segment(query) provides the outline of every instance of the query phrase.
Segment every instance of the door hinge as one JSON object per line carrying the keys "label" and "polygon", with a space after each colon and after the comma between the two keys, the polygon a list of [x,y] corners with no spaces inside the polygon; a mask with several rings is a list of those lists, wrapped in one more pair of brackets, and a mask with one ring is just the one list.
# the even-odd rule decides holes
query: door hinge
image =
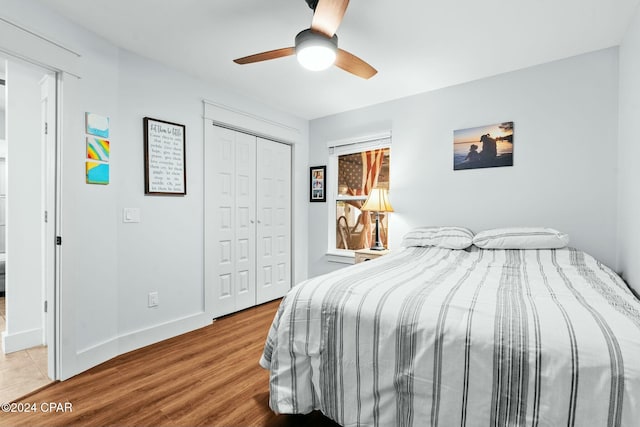
{"label": "door hinge", "polygon": [[48,124],[49,123],[45,122],[44,127],[44,134],[47,135],[48,135]]}
{"label": "door hinge", "polygon": [[62,237],[60,236],[56,236],[56,245],[62,245]]}
{"label": "door hinge", "polygon": [[44,303],[44,312],[47,313],[48,311],[48,301],[45,300]]}
{"label": "door hinge", "polygon": [[48,211],[44,211],[44,222],[47,223],[48,221]]}

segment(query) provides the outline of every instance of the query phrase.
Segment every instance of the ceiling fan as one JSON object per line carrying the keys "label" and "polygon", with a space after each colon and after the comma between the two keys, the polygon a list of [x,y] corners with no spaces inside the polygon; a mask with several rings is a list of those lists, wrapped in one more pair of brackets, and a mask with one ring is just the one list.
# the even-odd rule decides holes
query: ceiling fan
{"label": "ceiling fan", "polygon": [[305,0],[310,8],[314,10],[311,27],[302,31],[295,36],[295,46],[268,51],[239,58],[233,61],[238,64],[247,64],[289,56],[296,55],[299,62],[306,68],[316,71],[322,70],[334,65],[361,78],[368,79],[376,74],[377,70],[366,62],[354,55],[338,47],[338,39],[335,33],[342,20],[350,0]]}

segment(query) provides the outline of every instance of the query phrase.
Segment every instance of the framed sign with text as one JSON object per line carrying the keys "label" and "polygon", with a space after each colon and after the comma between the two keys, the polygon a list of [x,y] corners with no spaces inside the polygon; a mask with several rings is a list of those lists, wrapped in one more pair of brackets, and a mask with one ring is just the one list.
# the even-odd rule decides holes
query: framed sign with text
{"label": "framed sign with text", "polygon": [[145,194],[154,195],[186,195],[186,169],[185,154],[186,148],[185,141],[185,125],[146,117],[143,120],[144,132],[145,190]]}

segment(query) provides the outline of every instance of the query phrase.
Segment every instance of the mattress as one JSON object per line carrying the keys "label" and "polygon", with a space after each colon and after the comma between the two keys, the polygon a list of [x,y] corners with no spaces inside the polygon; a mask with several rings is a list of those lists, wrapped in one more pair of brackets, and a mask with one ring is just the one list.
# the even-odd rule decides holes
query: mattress
{"label": "mattress", "polygon": [[612,270],[585,253],[571,248],[552,250],[454,250],[431,247],[409,247],[380,258],[302,282],[290,290],[281,303],[269,331],[260,365],[270,371],[270,407],[277,413],[306,413],[317,410],[344,426],[358,426],[637,426],[640,419],[640,303]]}

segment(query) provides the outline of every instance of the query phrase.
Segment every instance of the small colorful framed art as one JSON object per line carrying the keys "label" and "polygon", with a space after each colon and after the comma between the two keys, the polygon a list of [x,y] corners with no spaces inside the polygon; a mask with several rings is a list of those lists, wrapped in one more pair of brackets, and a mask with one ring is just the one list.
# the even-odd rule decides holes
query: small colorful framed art
{"label": "small colorful framed art", "polygon": [[316,166],[310,168],[310,202],[326,202],[326,166]]}

